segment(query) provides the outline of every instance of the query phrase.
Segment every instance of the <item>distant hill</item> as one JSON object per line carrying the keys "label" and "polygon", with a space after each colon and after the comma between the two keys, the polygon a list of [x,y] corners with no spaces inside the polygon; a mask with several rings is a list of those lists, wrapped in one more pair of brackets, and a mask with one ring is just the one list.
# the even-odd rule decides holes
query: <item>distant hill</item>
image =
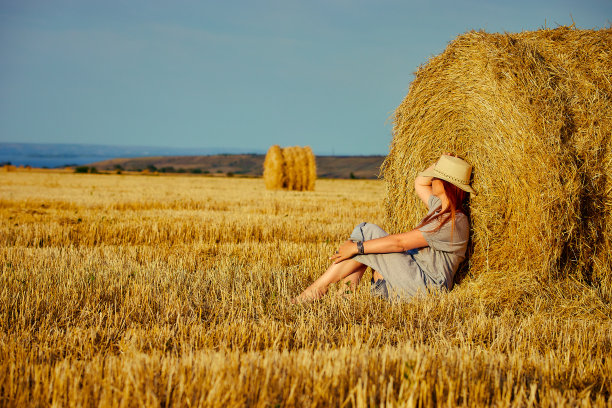
{"label": "distant hill", "polygon": [[[54,168],[58,167],[87,165],[95,167],[99,170],[113,170],[118,167],[128,170],[141,170],[154,168],[168,172],[197,172],[214,174],[218,173],[254,176],[261,176],[263,172],[263,163],[265,156],[262,151],[249,149],[205,148],[182,148],[139,146],[122,146],[75,144],[48,144],[0,142],[0,165],[6,164]],[[350,178],[352,173],[355,178],[377,178],[385,156],[316,156],[318,177],[331,178]]]}
{"label": "distant hill", "polygon": [[[119,158],[91,163],[88,165],[95,167],[99,170],[110,170],[118,168],[129,170],[157,169],[168,172],[179,171],[196,171],[206,173],[231,173],[240,175],[259,176],[263,175],[263,162],[266,155],[258,154],[224,154],[220,155],[190,156],[167,156],[124,158]],[[351,178],[352,173],[354,177],[373,179],[378,177],[385,156],[317,156],[316,160],[318,177],[329,178]]]}

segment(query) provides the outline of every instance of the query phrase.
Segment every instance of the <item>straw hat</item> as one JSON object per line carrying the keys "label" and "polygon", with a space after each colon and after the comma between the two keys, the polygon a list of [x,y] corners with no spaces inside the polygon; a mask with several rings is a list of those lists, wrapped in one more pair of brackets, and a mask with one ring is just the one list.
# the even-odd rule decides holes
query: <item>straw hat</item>
{"label": "straw hat", "polygon": [[435,165],[433,169],[422,171],[418,176],[433,177],[447,181],[461,189],[470,193],[475,194],[477,193],[470,187],[470,181],[472,166],[460,158],[448,155],[442,155]]}

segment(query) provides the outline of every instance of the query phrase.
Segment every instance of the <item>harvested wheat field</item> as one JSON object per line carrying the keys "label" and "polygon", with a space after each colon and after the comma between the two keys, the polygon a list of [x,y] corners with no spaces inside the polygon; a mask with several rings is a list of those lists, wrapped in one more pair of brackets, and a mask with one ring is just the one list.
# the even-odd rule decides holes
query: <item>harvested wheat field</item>
{"label": "harvested wheat field", "polygon": [[[575,279],[556,280],[524,296],[521,302],[485,301],[469,277],[448,293],[395,305],[370,296],[365,281],[354,295],[344,298],[332,295],[310,305],[293,305],[288,301],[324,270],[329,256],[357,223],[366,220],[384,225],[384,183],[374,180],[318,180],[316,192],[267,191],[262,179],[10,172],[0,175],[0,406],[173,406],[232,407],[377,406],[612,406],[612,283],[593,288]],[[355,188],[363,192],[356,200]]]}

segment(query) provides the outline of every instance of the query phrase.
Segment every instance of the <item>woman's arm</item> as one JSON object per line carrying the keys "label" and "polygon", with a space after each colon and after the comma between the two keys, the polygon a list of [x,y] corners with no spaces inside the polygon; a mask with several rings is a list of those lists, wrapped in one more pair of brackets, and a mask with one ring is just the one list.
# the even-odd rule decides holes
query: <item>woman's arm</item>
{"label": "woman's arm", "polygon": [[[421,231],[416,229],[405,233],[389,235],[384,237],[363,242],[364,250],[364,254],[379,253],[385,253],[404,252],[411,249],[418,248],[427,247],[428,245]],[[333,255],[330,259],[337,263],[350,258],[358,254],[357,244],[352,241],[345,241],[339,248],[337,253]]]}
{"label": "woman's arm", "polygon": [[[415,179],[415,192],[419,197],[427,206],[428,200],[432,193],[432,188],[431,186],[433,177],[429,177],[417,176]],[[434,163],[426,170],[430,170],[434,168],[435,164]]]}

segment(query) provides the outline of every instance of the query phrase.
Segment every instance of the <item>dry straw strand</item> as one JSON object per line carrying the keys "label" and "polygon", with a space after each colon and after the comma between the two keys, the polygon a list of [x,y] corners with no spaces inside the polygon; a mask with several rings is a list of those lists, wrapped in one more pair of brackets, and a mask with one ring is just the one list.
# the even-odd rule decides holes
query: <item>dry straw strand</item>
{"label": "dry straw strand", "polygon": [[383,175],[387,182],[386,212],[390,228],[397,231],[411,229],[422,215],[411,182],[418,172],[433,162],[444,152],[451,151],[466,159],[474,168],[473,186],[479,194],[470,200],[473,252],[469,265],[471,273],[496,289],[495,295],[513,297],[513,290],[498,291],[501,281],[511,287],[524,289],[541,281],[570,274],[587,280],[600,279],[611,271],[612,188],[609,174],[611,169],[612,92],[610,77],[612,70],[612,29],[580,30],[566,27],[513,34],[490,34],[482,32],[470,32],[456,38],[443,52],[418,69],[407,96],[395,112],[392,147],[383,167]]}

